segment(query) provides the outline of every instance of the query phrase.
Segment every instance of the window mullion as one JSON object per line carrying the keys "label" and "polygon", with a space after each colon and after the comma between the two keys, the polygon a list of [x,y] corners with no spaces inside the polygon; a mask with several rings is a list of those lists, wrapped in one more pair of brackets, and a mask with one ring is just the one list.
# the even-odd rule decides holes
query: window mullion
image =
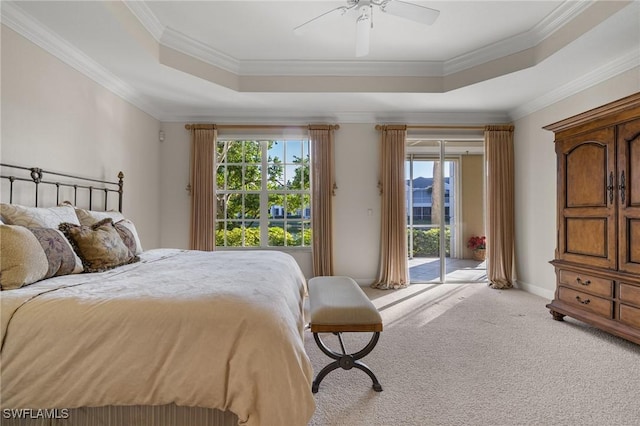
{"label": "window mullion", "polygon": [[269,214],[268,203],[269,195],[267,190],[268,176],[268,141],[260,141],[261,153],[261,166],[262,170],[261,177],[260,206],[260,217],[259,221],[260,225],[260,246],[264,247],[268,246],[269,235],[268,230]]}

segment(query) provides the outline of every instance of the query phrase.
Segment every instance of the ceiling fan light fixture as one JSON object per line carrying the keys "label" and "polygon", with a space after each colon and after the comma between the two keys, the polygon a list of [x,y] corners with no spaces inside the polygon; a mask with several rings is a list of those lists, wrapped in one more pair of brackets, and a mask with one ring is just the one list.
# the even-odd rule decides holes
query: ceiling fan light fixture
{"label": "ceiling fan light fixture", "polygon": [[382,12],[399,17],[427,25],[433,24],[440,14],[438,10],[399,0],[346,0],[346,6],[339,6],[311,19],[304,23],[294,28],[294,33],[301,34],[310,27],[314,26],[321,21],[325,21],[328,17],[342,15],[346,15],[350,10],[358,10],[358,16],[356,22],[356,57],[361,57],[369,55],[370,32],[373,27],[373,9],[377,8]]}
{"label": "ceiling fan light fixture", "polygon": [[369,52],[370,38],[371,16],[370,6],[364,6],[360,9],[361,13],[356,22],[356,57],[362,57],[367,56]]}

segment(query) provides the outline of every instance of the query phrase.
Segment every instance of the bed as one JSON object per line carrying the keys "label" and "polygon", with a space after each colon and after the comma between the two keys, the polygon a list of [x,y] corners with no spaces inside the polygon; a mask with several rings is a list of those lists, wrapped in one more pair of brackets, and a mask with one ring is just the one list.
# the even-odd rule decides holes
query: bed
{"label": "bed", "polygon": [[[293,257],[278,251],[241,251],[209,252],[169,249],[142,250],[137,234],[129,247],[130,259],[115,267],[95,268],[96,272],[70,273],[50,277],[13,289],[1,291],[1,403],[3,424],[95,424],[106,425],[129,424],[188,424],[307,425],[315,407],[311,391],[312,369],[303,344],[305,280]],[[104,217],[92,225],[99,229],[116,225],[113,218],[104,218],[110,214],[121,217],[123,181],[103,183],[114,185],[113,194],[96,182],[87,185],[87,192],[97,191],[101,196],[88,195],[88,209],[78,208],[78,185],[62,186],[58,178],[48,181],[46,171],[22,168],[28,171],[37,188],[49,183],[56,188],[55,205],[62,204],[65,187],[74,192],[69,208]],[[95,207],[96,197],[103,211],[108,209],[107,199],[112,195],[118,200],[117,212],[110,213],[98,212]],[[5,210],[0,210],[4,222],[2,231],[24,233],[27,226],[6,224]],[[82,252],[81,245],[66,228],[63,232],[75,250]],[[68,226],[84,232],[89,225]],[[12,240],[6,236],[2,253]],[[86,270],[88,264],[84,256],[80,256]],[[15,198],[11,187],[10,202]],[[4,179],[14,176],[3,173]]]}

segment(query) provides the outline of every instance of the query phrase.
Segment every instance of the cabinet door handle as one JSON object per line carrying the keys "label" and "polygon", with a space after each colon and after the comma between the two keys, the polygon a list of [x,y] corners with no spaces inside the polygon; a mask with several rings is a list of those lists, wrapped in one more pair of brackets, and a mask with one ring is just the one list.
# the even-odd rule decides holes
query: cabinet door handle
{"label": "cabinet door handle", "polygon": [[612,204],[613,204],[614,191],[613,177],[613,173],[611,170],[609,177],[609,184],[607,187],[607,189],[609,193],[609,203]]}
{"label": "cabinet door handle", "polygon": [[583,285],[583,286],[587,286],[591,284],[591,281],[589,280],[584,281],[579,277],[576,278],[577,283]]}
{"label": "cabinet door handle", "polygon": [[624,206],[626,193],[625,172],[624,169],[621,174],[620,181],[618,188],[620,191],[620,193],[621,202]]}
{"label": "cabinet door handle", "polygon": [[576,300],[580,303],[584,305],[586,305],[590,303],[590,299],[587,299],[583,300],[579,297],[581,296],[576,296]]}

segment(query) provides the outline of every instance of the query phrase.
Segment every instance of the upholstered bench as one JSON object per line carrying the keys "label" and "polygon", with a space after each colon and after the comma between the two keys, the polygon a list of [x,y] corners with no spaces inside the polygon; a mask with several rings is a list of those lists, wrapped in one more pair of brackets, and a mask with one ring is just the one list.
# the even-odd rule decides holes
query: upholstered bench
{"label": "upholstered bench", "polygon": [[[349,277],[341,276],[313,277],[309,282],[310,329],[318,346],[326,355],[335,360],[323,368],[317,375],[312,385],[312,392],[316,393],[323,378],[332,371],[338,368],[348,370],[352,368],[360,369],[369,375],[373,382],[373,389],[378,392],[383,390],[372,370],[359,360],[371,352],[377,344],[380,333],[383,329],[382,319],[378,311],[357,283]],[[342,332],[372,332],[373,334],[368,344],[358,352],[347,354],[342,337]],[[318,333],[332,333],[338,336],[342,353],[338,353],[327,347],[320,337]]]}

